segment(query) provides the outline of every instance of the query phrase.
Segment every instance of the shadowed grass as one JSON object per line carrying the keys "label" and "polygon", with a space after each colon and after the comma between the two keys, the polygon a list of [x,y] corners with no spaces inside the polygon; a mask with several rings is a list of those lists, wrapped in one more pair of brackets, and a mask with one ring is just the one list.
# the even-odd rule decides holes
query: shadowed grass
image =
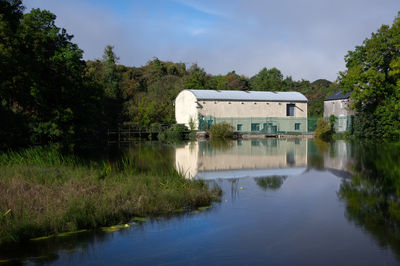
{"label": "shadowed grass", "polygon": [[221,192],[219,188],[209,189],[208,185],[202,180],[191,181],[186,179],[179,173],[172,169],[142,173],[136,172],[132,159],[124,158],[116,162],[103,161],[97,162],[80,162],[78,157],[62,155],[54,149],[34,148],[19,152],[11,152],[0,155],[0,244],[84,229],[90,229],[124,223],[137,216],[142,217],[173,213],[178,209],[192,209],[202,206],[208,206],[213,200],[218,200]]}

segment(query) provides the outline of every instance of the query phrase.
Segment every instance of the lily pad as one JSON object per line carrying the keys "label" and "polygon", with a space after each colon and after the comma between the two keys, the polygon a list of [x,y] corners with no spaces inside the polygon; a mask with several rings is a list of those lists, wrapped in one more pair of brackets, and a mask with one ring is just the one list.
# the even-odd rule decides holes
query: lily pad
{"label": "lily pad", "polygon": [[104,231],[108,232],[112,232],[123,229],[130,227],[130,225],[128,224],[123,224],[119,225],[116,225],[108,227],[102,227],[101,229]]}
{"label": "lily pad", "polygon": [[45,236],[34,238],[29,239],[32,241],[37,241],[49,239],[54,237],[54,235],[48,235],[50,236]]}
{"label": "lily pad", "polygon": [[173,211],[176,213],[180,213],[185,211],[185,209],[184,208],[180,208]]}
{"label": "lily pad", "polygon": [[70,232],[66,232],[58,234],[56,235],[59,237],[66,237],[80,233],[87,232],[87,230],[85,229],[81,230],[79,230]]}
{"label": "lily pad", "polygon": [[131,220],[142,222],[146,222],[150,219],[147,217],[135,217]]}
{"label": "lily pad", "polygon": [[211,208],[211,206],[202,206],[204,207],[199,207],[198,210],[203,211],[207,210]]}

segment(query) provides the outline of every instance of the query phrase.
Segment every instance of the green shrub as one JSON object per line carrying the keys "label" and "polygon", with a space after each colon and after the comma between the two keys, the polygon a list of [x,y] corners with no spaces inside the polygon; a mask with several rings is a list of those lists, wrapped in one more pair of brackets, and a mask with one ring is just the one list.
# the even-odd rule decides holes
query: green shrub
{"label": "green shrub", "polygon": [[233,136],[233,126],[226,122],[220,122],[222,123],[213,124],[210,129],[209,133],[211,138],[217,139],[221,139],[232,138]]}
{"label": "green shrub", "polygon": [[323,119],[319,119],[317,122],[317,127],[315,131],[315,137],[325,140],[330,140],[332,136],[332,131],[329,122]]}
{"label": "green shrub", "polygon": [[177,141],[184,140],[188,139],[188,135],[189,129],[183,124],[175,124],[171,126],[171,127],[164,131],[160,133],[159,132],[158,138],[160,141],[167,142],[173,142]]}
{"label": "green shrub", "polygon": [[338,119],[338,117],[336,117],[336,116],[332,114],[329,118],[329,122],[332,134],[333,133],[335,133],[335,125]]}
{"label": "green shrub", "polygon": [[191,116],[189,120],[189,125],[190,131],[194,131],[195,127],[195,122],[192,116]]}

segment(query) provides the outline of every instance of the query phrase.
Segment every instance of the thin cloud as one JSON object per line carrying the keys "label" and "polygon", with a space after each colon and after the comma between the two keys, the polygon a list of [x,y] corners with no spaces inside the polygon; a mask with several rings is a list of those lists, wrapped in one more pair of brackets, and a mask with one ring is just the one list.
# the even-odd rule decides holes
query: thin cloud
{"label": "thin cloud", "polygon": [[199,12],[201,12],[209,15],[221,17],[226,17],[226,14],[223,13],[216,9],[213,9],[200,4],[194,1],[190,0],[174,0],[172,1],[183,5],[193,9]]}
{"label": "thin cloud", "polygon": [[400,7],[399,0],[306,0],[298,1],[286,0],[276,1],[254,0],[204,0],[200,1],[192,0],[115,1],[103,0],[101,6],[94,1],[71,0],[67,1],[41,0],[32,0],[25,3],[29,8],[36,7],[48,9],[57,15],[56,25],[67,29],[68,33],[75,35],[74,41],[85,51],[84,58],[89,59],[101,58],[104,47],[108,44],[113,44],[122,64],[133,66],[143,65],[154,57],[175,62],[197,63],[208,72],[214,74],[225,74],[233,70],[240,74],[252,76],[265,67],[269,68],[276,67],[286,76],[291,76],[295,79],[315,80],[321,78],[335,80],[339,71],[345,68],[344,56],[383,24],[391,24]]}

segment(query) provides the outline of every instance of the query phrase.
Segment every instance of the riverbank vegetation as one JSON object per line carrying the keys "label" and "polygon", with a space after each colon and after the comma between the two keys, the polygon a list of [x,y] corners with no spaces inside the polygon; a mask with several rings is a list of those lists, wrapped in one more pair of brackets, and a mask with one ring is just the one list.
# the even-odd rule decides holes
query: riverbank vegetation
{"label": "riverbank vegetation", "polygon": [[329,122],[322,118],[317,121],[317,126],[315,132],[315,137],[323,140],[328,141],[331,139],[332,134],[331,127],[329,124]]}
{"label": "riverbank vegetation", "polygon": [[169,128],[159,133],[158,138],[159,140],[163,142],[170,143],[182,141],[187,140],[193,138],[192,133],[196,133],[192,130],[189,131],[189,130],[185,125],[181,124],[174,124]]}
{"label": "riverbank vegetation", "polygon": [[[329,116],[329,121],[326,120],[322,118],[317,121],[317,126],[315,132],[315,137],[325,141],[330,141],[336,133],[335,128],[337,120],[337,117],[333,115]],[[336,136],[339,137],[339,135]]]}
{"label": "riverbank vegetation", "polygon": [[209,132],[210,137],[213,139],[218,139],[222,140],[227,139],[232,139],[233,137],[233,131],[234,129],[231,124],[230,124],[226,122],[220,122],[222,123],[213,124],[210,129]]}
{"label": "riverbank vegetation", "polygon": [[392,26],[382,25],[376,33],[372,33],[371,38],[366,38],[362,44],[356,47],[345,56],[346,66],[346,71],[340,73],[339,80],[339,86],[348,92],[352,92],[351,98],[354,102],[353,107],[356,112],[354,123],[354,133],[356,137],[379,138],[387,138],[398,139],[400,136],[400,48],[400,13],[394,20]]}
{"label": "riverbank vegetation", "polygon": [[0,245],[7,242],[27,240],[31,238],[84,229],[90,229],[128,222],[136,216],[142,217],[168,214],[172,214],[178,210],[189,210],[204,206],[209,206],[211,202],[219,199],[220,189],[215,187],[210,189],[204,181],[198,180],[187,180],[173,169],[165,169],[161,171],[138,171],[133,160],[128,157],[123,157],[117,161],[111,162],[107,160],[92,161],[84,160],[72,155],[63,155],[54,148],[33,148],[18,152],[4,153],[0,155]]}

